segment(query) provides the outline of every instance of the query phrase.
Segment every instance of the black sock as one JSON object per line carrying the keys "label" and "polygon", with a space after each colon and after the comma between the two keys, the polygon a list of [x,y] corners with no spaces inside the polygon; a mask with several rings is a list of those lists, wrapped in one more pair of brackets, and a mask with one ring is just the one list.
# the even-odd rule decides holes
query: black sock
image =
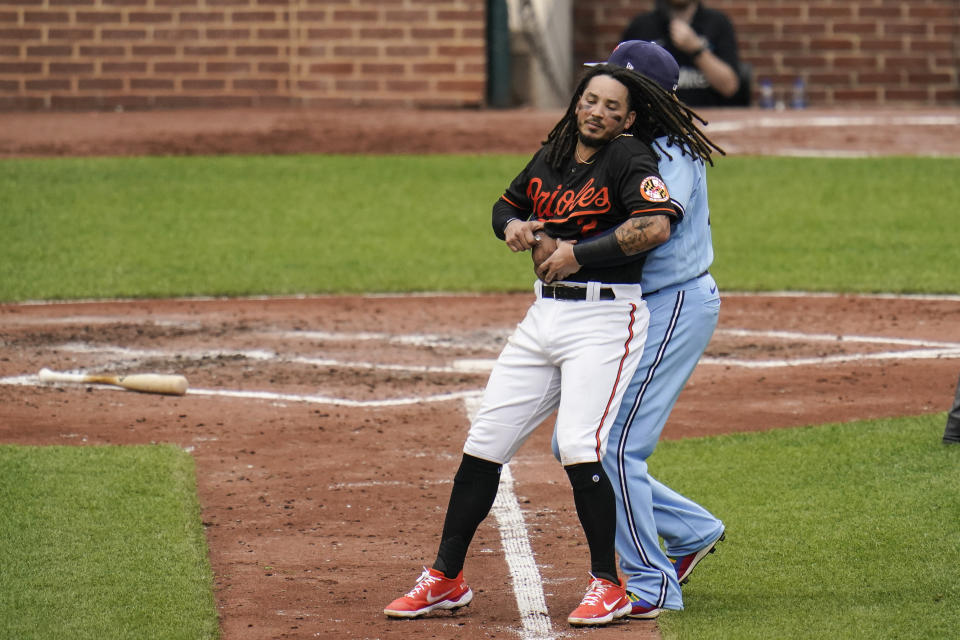
{"label": "black sock", "polygon": [[588,543],[591,559],[591,573],[597,578],[601,578],[619,584],[615,556],[616,516],[616,500],[613,488],[600,462],[570,465],[565,467],[572,486],[576,509]]}
{"label": "black sock", "polygon": [[455,476],[445,520],[437,557],[433,568],[444,573],[447,578],[455,578],[462,570],[468,547],[479,525],[488,514],[496,497],[502,465],[464,454],[459,468]]}

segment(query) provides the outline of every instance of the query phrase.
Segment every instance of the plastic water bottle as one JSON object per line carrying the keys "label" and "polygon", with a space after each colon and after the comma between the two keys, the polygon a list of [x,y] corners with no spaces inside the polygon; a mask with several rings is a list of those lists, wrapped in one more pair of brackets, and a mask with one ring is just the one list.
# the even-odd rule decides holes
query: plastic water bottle
{"label": "plastic water bottle", "polygon": [[791,101],[791,108],[796,109],[803,109],[806,107],[805,86],[803,78],[798,76],[795,80],[793,85]]}
{"label": "plastic water bottle", "polygon": [[760,85],[759,107],[766,109],[773,109],[775,105],[775,100],[772,82],[768,79],[762,79]]}

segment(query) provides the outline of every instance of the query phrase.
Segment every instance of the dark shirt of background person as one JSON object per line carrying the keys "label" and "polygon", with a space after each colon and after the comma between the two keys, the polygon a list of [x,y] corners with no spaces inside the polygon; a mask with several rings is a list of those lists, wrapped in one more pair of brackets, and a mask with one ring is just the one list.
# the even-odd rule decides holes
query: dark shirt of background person
{"label": "dark shirt of background person", "polygon": [[[681,66],[677,94],[680,99],[689,106],[727,106],[744,105],[739,76],[740,63],[736,35],[732,22],[725,13],[706,7],[698,0],[657,0],[653,11],[636,16],[624,32],[621,41],[640,39],[655,42],[668,50]],[[673,17],[691,13],[692,17],[688,23],[700,41],[687,31],[679,33],[683,47],[671,37],[671,21]],[[711,85],[705,71],[714,76],[716,87]],[[731,72],[736,81],[730,78]]]}

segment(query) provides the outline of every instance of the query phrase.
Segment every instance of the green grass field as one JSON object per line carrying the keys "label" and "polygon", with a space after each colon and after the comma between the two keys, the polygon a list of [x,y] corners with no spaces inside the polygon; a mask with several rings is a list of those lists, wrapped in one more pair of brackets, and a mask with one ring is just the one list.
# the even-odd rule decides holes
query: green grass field
{"label": "green grass field", "polygon": [[[528,290],[532,279],[528,262],[505,251],[490,231],[490,206],[526,160],[523,156],[323,156],[17,160],[0,162],[0,301],[129,297],[367,292]],[[664,638],[949,638],[960,628],[957,481],[960,477],[960,448],[940,445],[944,416],[934,416],[663,443],[651,461],[656,475],[736,523],[716,559],[706,560],[686,590],[687,610],[662,617]],[[213,638],[218,632],[189,455],[169,448],[42,448],[0,446],[0,495],[7,506],[0,528],[0,638]],[[709,173],[716,258],[713,272],[724,290],[790,290],[860,292],[959,293],[960,245],[953,236],[960,185],[960,160],[901,158],[843,160],[723,157]]]}
{"label": "green grass field", "polygon": [[660,625],[666,640],[705,638],[734,640],[784,638],[863,639],[890,638],[955,638],[960,625],[960,569],[954,559],[960,557],[960,504],[956,494],[960,474],[960,446],[941,445],[945,413],[921,417],[831,425],[659,443],[650,465],[651,474],[725,518],[728,539],[697,568],[684,590],[685,611],[661,615]]}
{"label": "green grass field", "polygon": [[[15,160],[0,162],[0,198],[5,208],[0,220],[0,300],[365,292],[529,290],[532,278],[528,261],[510,256],[490,231],[490,207],[526,160],[522,156],[324,156]],[[851,160],[722,157],[709,174],[716,259],[713,272],[723,289],[894,292],[956,292],[960,245],[948,230],[955,226],[955,202],[960,200],[960,159],[890,158]]]}
{"label": "green grass field", "polygon": [[0,445],[0,503],[4,504],[0,530],[0,638],[13,640],[157,638],[191,640],[219,638],[218,621],[212,593],[212,578],[196,492],[193,460],[188,453],[169,445],[125,447],[33,447]]}

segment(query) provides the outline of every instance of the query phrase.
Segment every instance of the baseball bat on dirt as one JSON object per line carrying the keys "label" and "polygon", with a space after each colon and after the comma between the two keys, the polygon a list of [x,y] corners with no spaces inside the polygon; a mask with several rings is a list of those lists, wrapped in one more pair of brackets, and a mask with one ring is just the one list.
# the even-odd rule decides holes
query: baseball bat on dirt
{"label": "baseball bat on dirt", "polygon": [[107,384],[134,391],[173,395],[185,395],[188,384],[187,380],[183,375],[149,373],[122,375],[96,374],[79,374],[55,372],[43,367],[39,373],[39,379],[44,382],[70,382]]}

